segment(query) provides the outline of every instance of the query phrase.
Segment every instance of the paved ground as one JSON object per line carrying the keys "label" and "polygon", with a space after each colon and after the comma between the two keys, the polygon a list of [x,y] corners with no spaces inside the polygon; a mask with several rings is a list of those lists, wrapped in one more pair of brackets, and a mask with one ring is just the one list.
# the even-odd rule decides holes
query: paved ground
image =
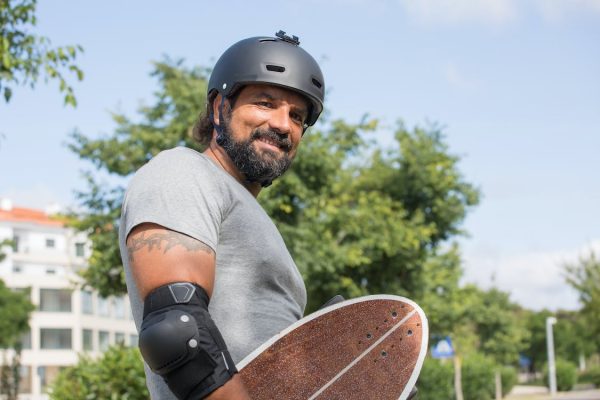
{"label": "paved ground", "polygon": [[551,399],[570,400],[600,400],[600,389],[589,390],[576,390],[569,392],[559,392],[556,397],[551,397],[546,388],[533,386],[516,386],[513,390],[510,395],[505,398],[505,400],[547,400]]}

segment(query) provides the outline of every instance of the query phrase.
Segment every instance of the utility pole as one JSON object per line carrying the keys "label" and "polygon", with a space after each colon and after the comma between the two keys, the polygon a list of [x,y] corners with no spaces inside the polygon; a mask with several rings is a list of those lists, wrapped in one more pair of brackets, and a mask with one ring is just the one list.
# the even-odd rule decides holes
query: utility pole
{"label": "utility pole", "polygon": [[546,320],[547,348],[548,356],[548,364],[549,384],[551,397],[555,397],[557,392],[556,371],[555,356],[554,351],[553,326],[558,320],[554,317],[548,317]]}

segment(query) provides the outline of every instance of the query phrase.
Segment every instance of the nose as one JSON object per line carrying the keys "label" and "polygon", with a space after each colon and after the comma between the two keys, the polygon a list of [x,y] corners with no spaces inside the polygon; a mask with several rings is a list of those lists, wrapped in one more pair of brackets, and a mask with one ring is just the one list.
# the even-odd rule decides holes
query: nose
{"label": "nose", "polygon": [[292,122],[290,116],[290,110],[286,107],[279,107],[274,109],[270,116],[269,120],[269,124],[270,128],[279,132],[282,134],[290,134],[292,127]]}

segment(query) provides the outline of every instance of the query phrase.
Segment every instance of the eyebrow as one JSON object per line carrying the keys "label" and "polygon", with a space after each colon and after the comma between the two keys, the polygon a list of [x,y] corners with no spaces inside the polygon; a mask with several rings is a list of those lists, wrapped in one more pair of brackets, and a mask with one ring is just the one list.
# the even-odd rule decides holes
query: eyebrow
{"label": "eyebrow", "polygon": [[[255,95],[251,97],[255,100],[262,99],[267,99],[271,101],[277,101],[278,99],[272,95],[266,92],[260,92]],[[299,112],[304,114],[304,116],[308,116],[308,108],[306,107],[299,106],[295,106],[293,107],[294,111]]]}

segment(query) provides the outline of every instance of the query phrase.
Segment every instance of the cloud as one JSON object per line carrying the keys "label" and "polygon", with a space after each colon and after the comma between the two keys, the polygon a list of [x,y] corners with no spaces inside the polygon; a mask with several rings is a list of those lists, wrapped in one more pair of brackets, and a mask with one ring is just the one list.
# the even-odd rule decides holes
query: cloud
{"label": "cloud", "polygon": [[565,0],[561,1],[541,0],[535,0],[535,7],[545,21],[552,22],[560,22],[569,17],[575,14],[588,13],[592,13],[600,15],[600,0]]}
{"label": "cloud", "polygon": [[477,284],[482,287],[487,288],[493,284],[500,289],[511,293],[511,299],[527,308],[537,310],[546,308],[551,310],[562,309],[569,309],[574,310],[580,308],[576,291],[566,284],[563,274],[563,264],[568,263],[576,263],[580,257],[589,255],[591,250],[600,255],[600,240],[595,240],[576,249],[560,250],[549,252],[531,252],[508,256],[495,253],[488,247],[481,246],[469,254],[465,254],[465,281]]}

